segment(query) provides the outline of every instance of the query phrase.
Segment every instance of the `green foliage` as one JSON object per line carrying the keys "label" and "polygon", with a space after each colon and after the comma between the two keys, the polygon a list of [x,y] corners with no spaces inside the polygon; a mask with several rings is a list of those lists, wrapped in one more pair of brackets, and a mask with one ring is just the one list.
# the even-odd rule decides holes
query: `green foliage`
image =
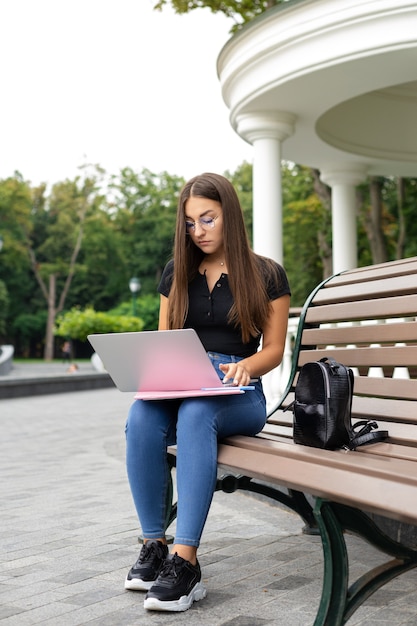
{"label": "green foliage", "polygon": [[292,294],[291,304],[295,307],[302,306],[306,298],[311,291],[323,278],[323,267],[320,252],[319,238],[330,236],[330,229],[329,214],[320,201],[314,190],[314,182],[309,168],[285,163],[282,169],[283,201],[283,224],[284,254],[285,268],[289,277]]}
{"label": "green foliage", "polygon": [[323,278],[322,274],[323,270],[319,252],[317,225],[323,221],[323,208],[317,197],[312,194],[308,199],[289,203],[284,210],[284,251],[285,267],[289,277],[292,294],[291,304],[295,307],[302,306],[307,296],[311,291]]}
{"label": "green foliage", "polygon": [[20,352],[27,355],[29,353],[31,345],[41,345],[44,337],[47,315],[46,311],[39,311],[35,313],[21,313],[15,318],[11,326],[15,337],[15,347]]}
{"label": "green foliage", "polygon": [[98,333],[135,332],[143,330],[143,321],[138,317],[132,317],[111,315],[107,313],[97,312],[93,309],[89,307],[84,310],[74,308],[56,319],[55,335],[76,340],[86,341],[89,334]]}
{"label": "green foliage", "polygon": [[[155,330],[158,328],[159,316],[159,296],[157,295],[147,294],[137,299],[136,306],[137,315],[143,322],[143,330]],[[117,307],[109,311],[109,315],[127,316],[132,314],[132,301],[122,303]]]}
{"label": "green foliage", "polygon": [[[417,255],[417,178],[379,177],[375,179],[380,193],[380,214],[377,224],[371,221],[376,218],[372,208],[369,181],[357,187],[358,207],[358,248],[359,266],[391,260],[398,258],[405,258]],[[377,231],[380,231],[386,253],[384,258],[373,258],[371,241],[376,239]]]}
{"label": "green foliage", "polygon": [[252,241],[253,221],[253,203],[252,180],[252,165],[247,162],[243,162],[234,173],[226,171],[224,175],[231,181],[235,188],[242,208],[245,223],[250,241]]}
{"label": "green foliage", "polygon": [[13,322],[13,327],[16,332],[23,341],[28,342],[37,335],[40,337],[44,330],[46,319],[46,312],[41,311],[35,314],[25,313],[20,314]]}
{"label": "green foliage", "polygon": [[[156,290],[163,267],[171,256],[178,195],[185,179],[165,173],[155,174],[145,169],[141,173],[125,167],[117,176],[102,178],[98,175],[57,183],[49,193],[44,186],[32,188],[20,175],[0,181],[0,230],[4,243],[0,256],[0,277],[7,289],[8,309],[6,314],[4,290],[0,288],[0,330],[6,343],[14,343],[16,355],[41,355],[46,321],[46,302],[31,267],[28,245],[32,246],[40,275],[47,278],[49,269],[57,271],[57,292],[63,289],[70,254],[80,226],[79,215],[85,210],[82,243],[74,269],[71,287],[66,297],[65,310],[78,315],[86,309],[85,328],[69,332],[59,324],[62,335],[85,339],[89,332],[113,332],[136,329],[138,322],[141,329],[152,330],[158,327],[159,298]],[[324,277],[325,263],[331,251],[331,215],[328,198],[317,187],[317,174],[308,168],[283,162],[282,172],[284,235],[284,262],[293,292],[292,306],[301,306],[309,292]],[[417,179],[382,178],[380,182],[382,208],[380,227],[390,259],[417,255]],[[368,183],[358,187],[358,224],[359,266],[373,262],[369,230],[370,195]],[[243,210],[249,236],[252,229],[252,165],[243,162],[234,172],[224,172],[236,188]],[[129,280],[133,276],[139,276],[142,287],[135,304],[138,317],[133,319],[133,328],[128,321],[133,311]],[[118,327],[116,318],[123,318]],[[109,322],[105,312],[113,318]]]}
{"label": "green foliage", "polygon": [[6,332],[6,322],[7,312],[9,301],[8,293],[7,288],[4,282],[0,279],[0,336]]}
{"label": "green foliage", "polygon": [[[78,176],[71,180],[65,180],[54,185],[48,198],[39,196],[32,209],[33,219],[33,228],[31,236],[31,246],[36,257],[37,267],[39,273],[46,282],[51,272],[56,273],[62,278],[60,287],[72,269],[70,266],[78,241],[82,241],[84,225],[87,218],[94,216],[104,202],[104,200],[99,191],[99,179],[94,171],[84,178]],[[75,264],[74,273],[78,270],[79,266]],[[79,263],[79,258],[73,259]]]}
{"label": "green foliage", "polygon": [[31,190],[29,183],[25,182],[19,173],[16,173],[14,178],[10,177],[0,181],[0,215],[1,233],[4,243],[1,255],[2,262],[0,268],[2,272],[21,270],[27,271],[29,261],[27,251],[26,241],[33,227],[31,212],[33,196],[36,190]]}
{"label": "green foliage", "polygon": [[183,14],[199,8],[208,8],[213,13],[221,13],[234,20],[235,25],[231,30],[232,32],[238,30],[244,24],[250,21],[270,8],[276,5],[283,4],[289,0],[159,0],[154,6],[155,9],[160,10],[166,5],[170,4],[176,13]]}
{"label": "green foliage", "polygon": [[79,263],[67,301],[68,309],[79,304],[90,304],[97,310],[107,310],[112,307],[129,292],[128,283],[130,277],[128,267],[129,248],[125,245],[123,233],[116,228],[112,215],[104,207],[87,216],[84,228],[84,234],[83,245],[79,257]]}
{"label": "green foliage", "polygon": [[0,233],[4,243],[0,256],[0,278],[6,286],[8,294],[8,309],[6,318],[6,310],[2,309],[1,317],[6,319],[6,338],[8,343],[15,343],[13,332],[13,322],[22,311],[24,307],[31,307],[33,294],[37,291],[37,287],[33,280],[30,269],[30,263],[27,248],[27,238],[33,229],[31,210],[33,198],[39,189],[31,189],[30,184],[24,180],[17,171],[14,177],[10,177],[0,181]]}
{"label": "green foliage", "polygon": [[115,195],[114,204],[115,211],[114,224],[118,231],[123,237],[129,271],[126,284],[131,276],[139,276],[141,281],[143,293],[154,293],[164,267],[171,256],[175,229],[178,195],[185,181],[182,177],[172,176],[165,172],[155,175],[145,168],[141,173],[137,173],[130,168],[124,168],[121,172],[119,177],[114,179],[111,189]]}

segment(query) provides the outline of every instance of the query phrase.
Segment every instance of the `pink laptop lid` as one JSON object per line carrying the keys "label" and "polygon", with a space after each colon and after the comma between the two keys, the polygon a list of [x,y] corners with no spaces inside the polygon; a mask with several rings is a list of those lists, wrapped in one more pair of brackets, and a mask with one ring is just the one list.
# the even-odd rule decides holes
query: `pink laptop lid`
{"label": "pink laptop lid", "polygon": [[221,395],[244,393],[238,388],[221,386],[221,382],[196,332],[192,329],[180,329],[176,330],[152,331],[125,333],[95,334],[87,337],[102,361],[105,368],[119,390],[136,392],[135,398],[150,399],[159,399],[205,395]]}

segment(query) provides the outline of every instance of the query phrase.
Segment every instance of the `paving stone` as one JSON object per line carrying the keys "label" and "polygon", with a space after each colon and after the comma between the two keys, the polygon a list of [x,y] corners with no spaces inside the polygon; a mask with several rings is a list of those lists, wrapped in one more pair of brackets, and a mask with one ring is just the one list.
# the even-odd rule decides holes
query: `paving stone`
{"label": "paving stone", "polygon": [[[302,534],[303,523],[292,511],[242,492],[232,494],[216,493],[204,533],[199,555],[208,596],[183,614],[147,612],[143,609],[143,593],[124,591],[124,577],[139,553],[138,537],[140,533],[127,483],[124,461],[124,422],[132,398],[113,389],[0,400],[0,473],[0,626],[76,626],[86,624],[90,626],[179,626],[308,626],[313,624],[321,593],[323,558],[320,538]],[[349,626],[400,625],[417,624],[416,570],[387,585],[367,601],[348,622]],[[352,551],[351,573],[362,574],[370,564],[377,565],[385,559],[376,550],[350,535],[347,540]]]}

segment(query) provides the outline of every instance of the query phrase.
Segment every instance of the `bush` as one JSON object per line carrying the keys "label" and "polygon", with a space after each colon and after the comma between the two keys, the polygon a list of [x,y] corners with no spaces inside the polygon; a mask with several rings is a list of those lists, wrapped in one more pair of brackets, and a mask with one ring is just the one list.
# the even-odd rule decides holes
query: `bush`
{"label": "bush", "polygon": [[22,313],[15,318],[11,325],[14,341],[15,351],[15,355],[27,357],[36,355],[38,357],[42,355],[47,318],[47,313],[44,309],[35,313]]}
{"label": "bush", "polygon": [[74,308],[58,317],[54,330],[54,334],[61,337],[70,338],[74,340],[86,341],[89,334],[127,332],[142,331],[144,324],[141,318],[130,316],[118,316],[96,311],[91,307],[84,310]]}
{"label": "bush", "polygon": [[[138,317],[143,320],[143,330],[158,330],[159,314],[159,307],[160,301],[159,296],[151,294],[146,294],[138,298],[136,304],[136,308]],[[130,300],[121,304],[116,308],[109,311],[109,314],[114,315],[118,315],[129,316],[132,311],[132,304]]]}

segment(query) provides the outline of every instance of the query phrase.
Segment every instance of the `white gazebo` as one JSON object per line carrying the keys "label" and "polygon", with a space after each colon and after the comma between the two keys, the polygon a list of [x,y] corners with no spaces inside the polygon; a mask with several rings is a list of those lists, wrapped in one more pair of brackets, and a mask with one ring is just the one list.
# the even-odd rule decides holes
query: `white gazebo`
{"label": "white gazebo", "polygon": [[280,164],[282,159],[320,169],[322,181],[332,187],[333,271],[337,272],[357,266],[355,187],[369,175],[417,176],[417,0],[294,0],[269,10],[249,24],[227,42],[218,58],[218,73],[224,100],[230,111],[230,122],[239,135],[253,145],[254,247],[257,252],[282,262],[282,203]]}

